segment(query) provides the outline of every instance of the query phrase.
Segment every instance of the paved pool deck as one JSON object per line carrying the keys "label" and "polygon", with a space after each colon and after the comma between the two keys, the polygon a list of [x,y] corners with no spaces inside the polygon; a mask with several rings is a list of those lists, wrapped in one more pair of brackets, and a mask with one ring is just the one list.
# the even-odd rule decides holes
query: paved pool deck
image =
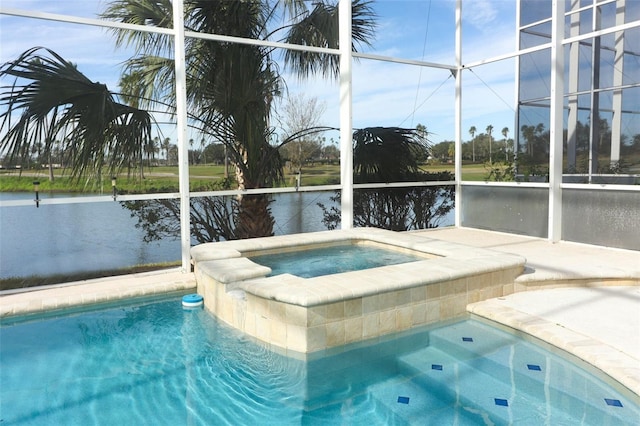
{"label": "paved pool deck", "polygon": [[[520,255],[527,259],[525,272],[516,279],[514,294],[469,305],[467,310],[471,313],[522,331],[563,349],[596,366],[640,396],[640,252],[565,242],[553,244],[543,239],[465,228],[444,228],[413,232],[417,235]],[[0,293],[0,317],[69,308],[84,304],[109,303],[124,298],[159,295],[168,292],[190,291],[196,288],[195,275],[173,269],[162,271],[56,285],[37,290]]]}
{"label": "paved pool deck", "polygon": [[80,308],[85,305],[106,304],[112,304],[124,299],[160,296],[167,293],[176,292],[186,292],[195,290],[196,284],[193,273],[184,274],[177,268],[164,270],[119,276],[73,282],[61,284],[0,292],[0,319],[11,316],[37,314],[41,312],[54,313],[61,310]]}

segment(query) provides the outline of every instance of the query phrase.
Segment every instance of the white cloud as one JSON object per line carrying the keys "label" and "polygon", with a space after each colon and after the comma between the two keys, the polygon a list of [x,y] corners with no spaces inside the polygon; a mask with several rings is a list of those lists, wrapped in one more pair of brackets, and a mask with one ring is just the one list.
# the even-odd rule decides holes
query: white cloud
{"label": "white cloud", "polygon": [[[425,125],[433,134],[431,139],[435,142],[454,139],[455,93],[455,81],[445,69],[423,69],[420,76],[420,67],[364,60],[354,66],[353,77],[353,127],[358,128],[369,126],[397,126],[414,127],[419,123]],[[491,124],[496,128],[513,127],[514,65],[513,60],[485,65],[470,71],[463,71],[463,131],[473,125],[482,129]],[[328,103],[322,124],[338,127],[339,123],[339,92],[337,83],[312,80],[305,83],[288,84],[292,92],[303,91],[307,97],[316,97]]]}
{"label": "white cloud", "polygon": [[498,6],[500,2],[493,0],[474,0],[464,2],[462,6],[462,17],[464,21],[483,31],[488,31],[494,28],[494,25],[492,25],[499,15]]}
{"label": "white cloud", "polygon": [[[372,126],[402,126],[411,127],[420,123],[425,124],[433,131],[441,125],[446,126],[447,116],[453,117],[453,79],[448,79],[448,70],[431,70],[423,72],[423,76],[419,79],[420,69],[414,66],[402,66],[374,61],[369,61],[354,68],[353,103],[353,127],[358,128]],[[336,96],[333,105],[337,112],[339,107]],[[447,129],[443,128],[438,133],[450,133]]]}
{"label": "white cloud", "polygon": [[99,0],[62,0],[54,1],[32,0],[2,0],[2,4],[3,8],[40,12],[95,18],[102,10],[106,3]]}
{"label": "white cloud", "polygon": [[[354,63],[354,127],[379,125],[394,126],[413,126],[420,123],[436,134],[437,141],[454,138],[454,81],[445,70],[423,68],[421,77],[419,67],[364,60]],[[126,51],[115,51],[112,35],[104,30],[80,25],[53,23],[37,20],[2,16],[0,20],[0,34],[2,45],[0,59],[4,62],[35,45],[43,45],[51,48],[77,65],[91,80],[104,82],[112,90],[117,90],[121,62],[129,56]],[[385,14],[381,18],[373,51],[377,54],[420,60],[424,49],[426,62],[453,63],[453,12],[455,1],[434,2],[427,21],[428,1],[382,1],[374,3],[385,7]],[[513,51],[515,46],[514,2],[473,0],[463,3],[463,20],[465,18],[463,59],[465,63]],[[466,71],[463,75],[464,89],[464,100],[463,130],[470,122],[480,128],[489,124],[499,127],[511,125],[513,113],[500,98],[513,102],[513,61],[504,63],[483,66],[474,71],[490,86],[490,90]],[[339,92],[337,82],[328,82],[313,78],[302,82],[287,77],[288,88],[293,92],[302,91],[309,97],[316,97],[326,102],[327,110],[322,125],[339,126]],[[3,7],[16,7],[36,10],[39,4],[56,13],[64,13],[63,7],[78,7],[77,15],[93,17],[104,3],[82,0],[68,0],[61,2],[3,0]],[[425,47],[425,33],[429,38]]]}
{"label": "white cloud", "polygon": [[112,90],[116,89],[120,74],[120,64],[129,55],[125,52],[116,51],[112,36],[103,29],[82,25],[43,21],[25,18],[11,18],[4,16],[0,22],[2,26],[1,37],[2,48],[0,55],[1,64],[15,59],[23,52],[34,47],[46,47],[60,55],[65,59],[77,65],[79,70],[85,74],[91,81],[99,81],[105,84]]}

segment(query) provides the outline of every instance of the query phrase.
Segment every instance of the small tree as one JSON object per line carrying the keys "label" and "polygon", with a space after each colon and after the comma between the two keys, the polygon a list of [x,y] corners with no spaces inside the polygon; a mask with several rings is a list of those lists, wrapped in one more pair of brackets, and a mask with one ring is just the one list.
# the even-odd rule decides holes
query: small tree
{"label": "small tree", "polygon": [[[223,196],[219,197],[199,197],[190,199],[191,223],[190,235],[193,240],[200,242],[206,242],[237,239],[236,228],[234,222],[234,218],[237,213],[238,201],[235,197]],[[144,231],[143,241],[150,242],[165,239],[178,239],[180,235],[180,204],[173,199],[162,199],[158,200],[150,200],[128,201],[122,203],[130,212],[131,216],[137,219],[136,227]],[[211,184],[208,190],[221,190],[230,189],[230,183],[227,179]]]}
{"label": "small tree", "polygon": [[281,154],[291,162],[293,168],[299,173],[301,173],[303,164],[310,159],[320,156],[322,146],[322,136],[320,133],[312,134],[297,138],[291,140],[291,136],[296,134],[304,130],[318,127],[326,108],[324,103],[319,102],[317,98],[308,98],[301,94],[288,97],[282,111],[282,124],[285,130],[283,140],[290,139],[290,142],[280,148]]}
{"label": "small tree", "polygon": [[207,159],[215,164],[225,164],[225,157],[226,151],[224,145],[220,143],[212,143],[206,147],[203,154]]}

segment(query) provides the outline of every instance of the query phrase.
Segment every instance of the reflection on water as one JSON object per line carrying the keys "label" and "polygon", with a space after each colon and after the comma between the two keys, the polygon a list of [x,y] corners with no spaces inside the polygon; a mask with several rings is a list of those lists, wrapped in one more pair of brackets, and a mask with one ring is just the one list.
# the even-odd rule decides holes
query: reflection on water
{"label": "reflection on water", "polygon": [[[0,212],[0,227],[2,234],[0,245],[1,260],[0,267],[0,277],[4,278],[14,276],[47,275],[116,268],[131,266],[142,263],[151,263],[169,261],[180,259],[180,241],[164,241],[148,244],[142,242],[142,232],[134,227],[136,221],[119,203],[111,202],[81,204],[42,205],[37,209],[31,206],[19,207],[4,207]],[[33,194],[3,194],[3,200],[33,198]],[[68,197],[73,196],[68,194],[57,194],[52,197]],[[43,194],[43,198],[51,198],[50,194]]]}
{"label": "reflection on water", "polygon": [[366,245],[339,244],[328,247],[316,248],[293,252],[266,254],[251,257],[250,260],[267,267],[271,268],[271,276],[288,273],[304,278],[309,278],[351,271],[355,271],[383,266],[424,260],[424,257],[420,257],[415,254]]}
{"label": "reflection on water", "polygon": [[[100,203],[48,205],[19,207],[3,207],[0,211],[0,228],[2,235],[0,242],[0,278],[35,275],[47,275],[127,267],[139,264],[164,262],[180,260],[180,241],[169,239],[147,243],[143,242],[143,231],[135,227],[137,220],[131,217],[129,211],[116,202],[98,202]],[[271,207],[276,220],[274,230],[277,235],[325,230],[322,224],[322,210],[317,206],[317,202],[328,203],[331,193],[301,193],[276,195]],[[33,193],[0,193],[1,200],[33,199]],[[42,198],[59,198],[74,197],[69,194],[42,194]]]}
{"label": "reflection on water", "polygon": [[179,298],[3,325],[0,329],[0,411],[3,424],[30,425],[118,425],[427,425],[638,425],[639,404],[572,363],[528,341],[479,322],[468,320],[417,328],[407,332],[311,354],[305,360],[270,351],[268,345],[256,342],[214,318],[205,309],[183,310]]}
{"label": "reflection on water", "polygon": [[[129,211],[116,202],[99,202],[95,203],[61,204],[19,207],[1,207],[0,212],[0,278],[58,274],[128,267],[140,264],[180,261],[180,240],[167,239],[148,243],[143,242],[143,231],[135,227],[138,219],[131,217]],[[317,204],[332,205],[330,198],[334,192],[301,192],[275,195],[271,208],[275,219],[274,234],[280,235],[327,230],[322,223],[323,212]],[[33,193],[0,193],[0,200],[33,199]],[[45,194],[41,198],[65,198],[75,196],[68,194]],[[447,226],[453,223],[452,213],[440,226]]]}

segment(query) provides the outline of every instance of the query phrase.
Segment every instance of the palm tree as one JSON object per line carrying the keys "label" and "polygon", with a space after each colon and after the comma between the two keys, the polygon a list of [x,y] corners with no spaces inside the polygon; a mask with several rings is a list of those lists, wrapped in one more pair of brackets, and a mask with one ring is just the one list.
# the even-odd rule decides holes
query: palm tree
{"label": "palm tree", "polygon": [[475,162],[476,160],[475,157],[475,134],[477,131],[476,127],[475,126],[471,126],[469,130],[472,140],[472,162],[476,163]]}
{"label": "palm tree", "polygon": [[[186,40],[187,80],[187,94],[190,124],[202,132],[223,143],[236,170],[236,178],[240,189],[271,187],[283,179],[282,165],[277,148],[269,144],[271,133],[269,121],[273,99],[281,94],[282,83],[273,48],[245,44],[216,42],[190,38]],[[189,31],[220,34],[262,40],[278,37],[289,43],[338,48],[337,6],[321,1],[309,3],[298,0],[271,1],[203,0],[184,0],[185,26]],[[163,104],[175,105],[174,72],[170,39],[167,35],[119,30],[115,31],[117,45],[133,47],[137,54],[126,63],[127,74],[139,76],[139,87],[145,87],[144,99],[151,105]],[[129,23],[171,28],[171,2],[167,0],[116,0],[108,5],[103,18]],[[240,198],[236,224],[239,238],[272,235],[274,222],[269,209],[270,199],[268,195],[245,195]],[[289,50],[284,55],[285,65],[300,76],[316,73],[337,76],[337,55]],[[354,0],[352,4],[353,24],[352,32],[355,43],[366,43],[373,33],[373,13],[367,0]],[[283,17],[289,18],[287,24],[281,27]]]}
{"label": "palm tree", "polygon": [[508,127],[504,127],[501,132],[504,137],[505,158],[508,163],[508,157],[507,140],[509,129]]}
{"label": "palm tree", "polygon": [[533,147],[535,135],[535,126],[525,125],[521,125],[521,132],[526,142],[526,153],[533,157]]}
{"label": "palm tree", "polygon": [[165,165],[169,165],[169,152],[171,145],[171,141],[169,137],[166,137],[161,143],[161,149],[164,150],[165,154]]}
{"label": "palm tree", "polygon": [[354,145],[354,183],[360,183],[410,181],[415,179],[420,170],[418,159],[425,156],[420,153],[429,152],[431,144],[427,138],[427,134],[413,129],[377,127],[356,130],[353,135]]}
{"label": "palm tree", "polygon": [[14,83],[5,87],[7,91],[0,94],[0,101],[3,111],[0,115],[1,127],[0,152],[6,152],[10,159],[27,159],[31,150],[36,149],[46,158],[50,158],[57,139],[63,141],[63,146],[58,148],[68,156],[61,161],[71,165],[72,175],[78,178],[88,174],[94,174],[100,177],[105,166],[109,174],[115,174],[123,168],[133,169],[138,166],[144,144],[150,137],[152,118],[148,112],[116,101],[116,96],[103,84],[91,81],[73,65],[50,49],[35,47],[24,52],[16,60],[5,63],[0,68],[0,77],[14,77]]}
{"label": "palm tree", "polygon": [[486,129],[489,139],[489,163],[492,163],[492,133],[493,127],[492,125],[488,125]]}
{"label": "palm tree", "polygon": [[206,158],[205,143],[205,139],[206,138],[202,137],[200,143],[201,152],[202,156],[202,161],[203,165],[206,165]]}
{"label": "palm tree", "polygon": [[[452,179],[450,172],[432,173],[424,172],[420,167],[420,159],[429,155],[431,146],[426,129],[413,129],[374,127],[356,130],[353,135],[354,157],[354,183],[404,182],[448,180]],[[355,225],[362,227],[375,227],[399,231],[437,227],[439,222],[453,207],[453,187],[419,187],[362,189],[354,193],[353,205]],[[340,220],[340,214],[337,208],[320,205],[323,211],[323,221],[330,230],[336,228]],[[332,201],[337,202],[339,195],[332,197]]]}
{"label": "palm tree", "polygon": [[149,139],[146,143],[144,147],[144,152],[148,161],[148,166],[150,167],[154,161],[155,157],[155,155],[158,151],[158,145],[159,139],[160,138],[156,137],[152,139]]}

